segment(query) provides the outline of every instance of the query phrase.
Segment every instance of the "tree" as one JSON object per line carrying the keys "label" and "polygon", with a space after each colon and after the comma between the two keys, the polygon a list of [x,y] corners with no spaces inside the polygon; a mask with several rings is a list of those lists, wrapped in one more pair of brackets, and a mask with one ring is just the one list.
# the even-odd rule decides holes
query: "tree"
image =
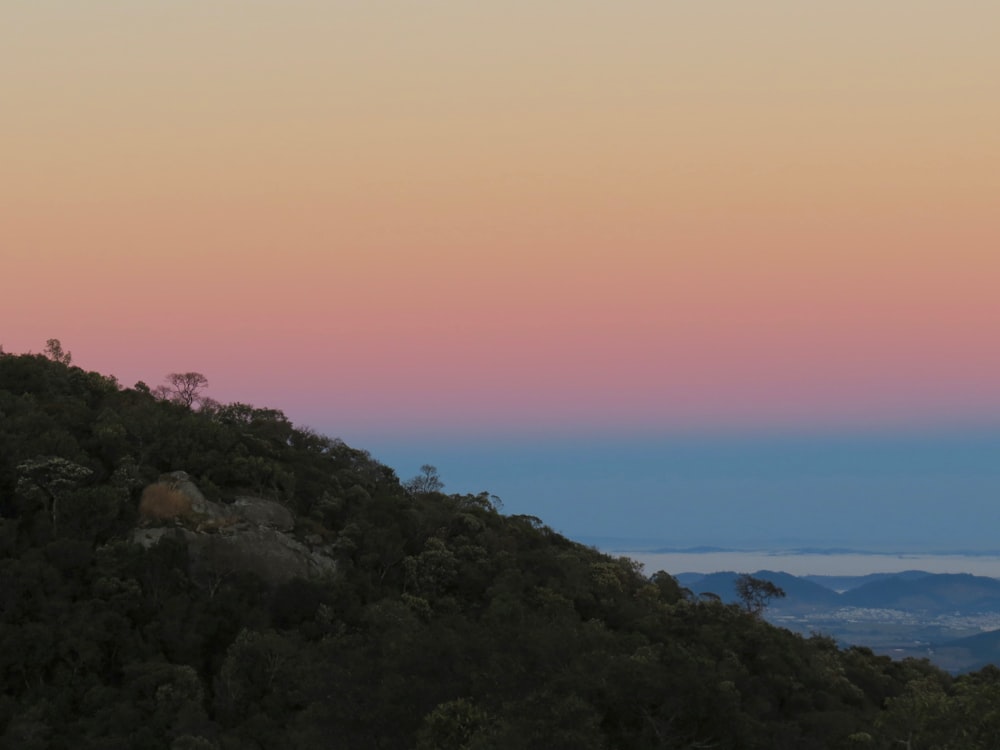
{"label": "tree", "polygon": [[196,372],[188,372],[184,373],[171,373],[166,376],[166,383],[156,388],[154,392],[156,396],[191,408],[195,403],[205,401],[202,392],[208,385],[208,380],[203,374]]}
{"label": "tree", "polygon": [[441,480],[435,466],[428,464],[421,465],[421,473],[405,482],[404,486],[411,494],[422,494],[439,492],[444,489],[444,484]]}
{"label": "tree", "polygon": [[61,503],[93,475],[93,470],[60,457],[52,457],[40,456],[17,465],[18,476],[16,493],[25,500],[38,499],[51,518],[53,533],[57,531],[59,520],[64,513],[60,507]]}
{"label": "tree", "polygon": [[735,582],[736,593],[748,613],[755,617],[759,616],[769,603],[771,599],[786,597],[785,591],[772,582],[754,577],[748,574],[743,574],[738,577]]}
{"label": "tree", "polygon": [[54,361],[68,366],[71,364],[72,358],[71,352],[64,351],[60,341],[54,337],[47,340],[44,352],[46,357]]}

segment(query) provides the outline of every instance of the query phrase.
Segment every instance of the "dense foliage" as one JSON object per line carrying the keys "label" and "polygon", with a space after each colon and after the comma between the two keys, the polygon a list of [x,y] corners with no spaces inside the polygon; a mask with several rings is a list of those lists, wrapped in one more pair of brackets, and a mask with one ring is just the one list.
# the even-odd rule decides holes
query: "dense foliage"
{"label": "dense foliage", "polygon": [[[428,476],[404,483],[364,452],[292,425],[280,411],[191,399],[184,404],[142,384],[123,389],[113,378],[71,367],[66,357],[0,355],[0,747],[30,748],[454,748],[893,748],[987,748],[1000,733],[1000,671],[993,669],[954,679],[923,661],[895,662],[860,648],[841,650],[828,638],[795,636],[736,606],[692,597],[664,572],[647,577],[631,560],[609,557],[554,533],[534,517],[501,515],[489,495],[445,495]],[[148,550],[129,542],[142,487],[173,470],[185,470],[209,498],[220,503],[247,491],[279,501],[297,514],[296,534],[322,537],[334,545],[339,570],[333,577],[268,585],[251,574],[233,575],[209,587],[187,574],[185,545],[166,540]]]}

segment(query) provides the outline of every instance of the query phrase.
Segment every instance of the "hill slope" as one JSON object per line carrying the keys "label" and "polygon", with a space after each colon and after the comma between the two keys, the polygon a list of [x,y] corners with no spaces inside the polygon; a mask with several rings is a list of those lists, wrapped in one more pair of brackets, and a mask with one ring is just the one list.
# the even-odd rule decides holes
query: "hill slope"
{"label": "hill slope", "polygon": [[[628,559],[608,557],[556,534],[535,517],[501,515],[486,495],[449,495],[398,480],[393,471],[340,441],[295,428],[278,410],[206,402],[197,410],[157,395],[141,383],[127,390],[111,378],[36,356],[0,356],[0,747],[23,748],[515,748],[778,748],[891,747],[902,736],[943,745],[953,727],[963,727],[962,748],[989,747],[1000,726],[975,706],[1000,699],[1000,678],[989,671],[957,682],[923,661],[894,662],[864,649],[839,650],[828,638],[802,638],[723,603],[691,600],[665,572],[648,577]],[[301,574],[266,577],[221,542],[244,528],[279,533],[330,564],[300,568]],[[255,547],[236,546],[245,559]],[[256,505],[236,511],[248,496]]]}

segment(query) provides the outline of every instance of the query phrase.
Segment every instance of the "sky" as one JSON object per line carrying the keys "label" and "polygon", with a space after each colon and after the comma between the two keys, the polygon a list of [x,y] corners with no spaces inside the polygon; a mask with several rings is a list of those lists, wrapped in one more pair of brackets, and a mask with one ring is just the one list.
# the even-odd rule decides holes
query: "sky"
{"label": "sky", "polygon": [[[83,367],[155,385],[169,372],[202,371],[215,398],[281,408],[295,421],[365,448],[407,477],[432,462],[451,491],[494,490],[512,512],[528,512],[577,537],[669,538],[701,544],[797,539],[894,544],[983,544],[1000,492],[995,449],[1000,428],[1000,218],[1000,4],[973,0],[809,3],[787,0],[688,2],[439,2],[223,0],[13,0],[0,6],[0,342],[8,352],[39,351],[55,336]],[[915,502],[922,514],[902,532],[892,524]],[[757,511],[776,522],[759,530],[745,518]],[[857,533],[862,518],[877,519],[875,536]],[[873,454],[887,461],[878,473],[866,469]],[[742,472],[719,475],[715,467],[734,462]]]}

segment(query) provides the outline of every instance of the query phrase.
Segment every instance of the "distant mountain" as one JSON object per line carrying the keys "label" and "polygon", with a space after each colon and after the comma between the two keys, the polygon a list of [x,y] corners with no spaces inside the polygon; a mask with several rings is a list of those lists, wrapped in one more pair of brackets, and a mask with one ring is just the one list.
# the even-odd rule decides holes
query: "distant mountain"
{"label": "distant mountain", "polygon": [[960,672],[976,670],[990,664],[1000,664],[1000,630],[995,630],[934,645],[932,649],[934,653],[935,661],[939,661],[951,671]]}
{"label": "distant mountain", "polygon": [[721,553],[739,551],[731,548],[718,547],[714,546],[697,546],[693,547],[686,547],[682,548],[672,547],[662,547],[650,550],[649,553],[654,554],[702,554]]}
{"label": "distant mountain", "polygon": [[[761,570],[751,574],[755,577],[772,582],[786,592],[786,598],[772,602],[771,607],[784,610],[805,607],[811,608],[836,606],[839,602],[839,595],[830,589],[802,578],[782,572]],[[703,576],[699,579],[688,582],[678,577],[678,580],[698,595],[706,593],[718,595],[725,603],[737,602],[735,583],[738,573],[728,571]]]}
{"label": "distant mountain", "polygon": [[925,577],[932,574],[926,571],[912,570],[895,573],[876,573],[860,576],[806,575],[804,579],[818,584],[835,591],[842,592],[854,589],[866,584],[891,578],[900,578],[906,580],[912,580]]}
{"label": "distant mountain", "polygon": [[[783,612],[851,607],[870,609],[889,609],[934,614],[1000,612],[1000,580],[967,574],[933,574],[915,570],[889,574],[875,574],[859,577],[810,576],[798,577],[782,572],[762,570],[751,574],[755,577],[770,581],[785,591],[785,598],[771,602],[770,610]],[[683,573],[677,576],[677,581],[697,595],[714,594],[727,603],[738,602],[734,583],[739,574],[731,570],[704,575],[697,573]],[[843,594],[833,588],[838,585],[844,586]]]}
{"label": "distant mountain", "polygon": [[683,586],[690,588],[695,583],[705,578],[707,574],[692,572],[684,572],[686,573],[681,573],[674,576],[677,581]]}
{"label": "distant mountain", "polygon": [[[977,670],[989,664],[1000,664],[1000,630],[977,633],[980,629],[1000,627],[1000,579],[966,574],[934,574],[918,570],[857,576],[793,576],[786,573],[761,570],[751,575],[772,582],[786,592],[786,598],[771,600],[765,615],[770,621],[805,635],[822,632],[843,644],[863,645],[897,660],[906,658],[929,659],[937,666],[954,674]],[[675,576],[677,581],[700,599],[713,594],[726,603],[737,603],[735,584],[738,572],[726,571],[709,574],[687,572]]]}
{"label": "distant mountain", "polygon": [[589,546],[595,547],[603,551],[621,553],[655,552],[657,548],[663,547],[668,541],[661,538],[646,538],[584,535],[577,538],[578,541]]}
{"label": "distant mountain", "polygon": [[943,642],[906,648],[893,649],[893,657],[897,659],[905,658],[928,659],[937,666],[953,674],[961,674],[976,671],[988,666],[1000,664],[1000,630],[993,630]]}
{"label": "distant mountain", "polygon": [[724,602],[731,603],[737,601],[735,589],[735,580],[739,574],[732,571],[725,571],[705,575],[686,584],[681,578],[677,579],[688,587],[695,595],[710,594],[720,597]]}
{"label": "distant mountain", "polygon": [[883,608],[930,612],[952,611],[973,612],[1000,611],[1000,580],[967,574],[935,574],[912,579],[897,576],[868,583],[841,595],[840,600],[843,605],[866,608]]}

